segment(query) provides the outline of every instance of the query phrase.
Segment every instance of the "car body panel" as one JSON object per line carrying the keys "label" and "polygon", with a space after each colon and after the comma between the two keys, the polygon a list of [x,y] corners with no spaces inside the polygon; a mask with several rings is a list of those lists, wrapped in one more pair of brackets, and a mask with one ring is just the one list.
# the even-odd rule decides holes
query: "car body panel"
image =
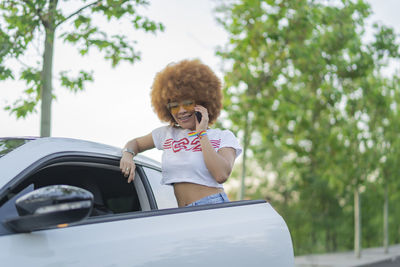
{"label": "car body panel", "polygon": [[[289,232],[284,221],[268,203],[203,210],[190,209],[186,212],[103,223],[92,224],[49,230],[38,231],[33,233],[12,235],[0,237],[0,261],[7,266],[25,266],[29,265],[40,266],[180,266],[243,266],[243,262],[250,266],[293,266],[293,251]],[[20,251],[16,257],[15,251]]]}

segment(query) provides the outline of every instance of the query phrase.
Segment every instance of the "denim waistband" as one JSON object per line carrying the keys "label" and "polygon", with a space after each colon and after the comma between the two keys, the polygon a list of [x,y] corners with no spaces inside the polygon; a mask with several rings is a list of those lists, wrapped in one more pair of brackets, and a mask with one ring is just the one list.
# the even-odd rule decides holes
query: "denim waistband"
{"label": "denim waistband", "polygon": [[205,197],[192,203],[188,205],[187,206],[187,207],[192,206],[204,205],[209,204],[217,204],[221,203],[230,202],[225,192],[222,192],[208,196]]}

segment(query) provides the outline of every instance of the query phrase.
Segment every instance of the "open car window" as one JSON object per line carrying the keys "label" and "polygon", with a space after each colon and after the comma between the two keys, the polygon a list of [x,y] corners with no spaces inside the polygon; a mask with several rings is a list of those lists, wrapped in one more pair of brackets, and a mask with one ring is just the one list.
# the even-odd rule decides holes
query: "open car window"
{"label": "open car window", "polygon": [[[127,183],[126,179],[120,171],[118,166],[103,163],[85,162],[75,162],[67,161],[51,164],[44,167],[25,177],[13,191],[8,194],[8,200],[0,206],[0,221],[17,216],[18,216],[15,206],[15,200],[19,197],[36,189],[51,185],[70,185],[79,187],[90,191],[94,197],[94,204],[90,217],[107,216],[112,216],[118,214],[143,211],[150,210],[150,206],[146,192],[140,176],[137,172],[134,183]],[[0,229],[0,235],[6,234],[7,230],[2,226]]]}
{"label": "open car window", "polygon": [[51,185],[62,184],[76,186],[89,191],[94,195],[94,206],[91,216],[95,216],[122,213],[126,212],[141,211],[141,206],[135,189],[132,184],[127,184],[125,179],[119,170],[107,165],[99,164],[63,163],[49,166],[36,173],[30,178],[36,189]]}

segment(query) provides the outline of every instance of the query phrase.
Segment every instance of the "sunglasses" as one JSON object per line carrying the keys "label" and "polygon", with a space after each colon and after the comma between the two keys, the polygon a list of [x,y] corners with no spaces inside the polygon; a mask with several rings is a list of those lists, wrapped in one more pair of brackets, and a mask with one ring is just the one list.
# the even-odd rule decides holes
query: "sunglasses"
{"label": "sunglasses", "polygon": [[182,107],[187,111],[193,111],[195,106],[195,102],[192,100],[183,100],[185,101],[177,102],[171,102],[167,104],[167,107],[170,112],[176,114],[174,113],[178,113],[180,109],[180,107]]}

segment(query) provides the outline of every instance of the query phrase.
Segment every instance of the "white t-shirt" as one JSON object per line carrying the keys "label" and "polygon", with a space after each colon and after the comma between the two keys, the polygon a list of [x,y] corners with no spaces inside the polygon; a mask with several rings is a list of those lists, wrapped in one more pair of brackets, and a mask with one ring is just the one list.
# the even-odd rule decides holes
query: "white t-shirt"
{"label": "white t-shirt", "polygon": [[[170,126],[163,126],[152,131],[153,140],[156,148],[163,151],[162,160],[162,176],[161,184],[165,184],[169,185],[180,182],[189,182],[203,185],[211,187],[223,188],[222,184],[217,183],[208,170],[205,164],[199,138],[197,136],[191,137],[187,134],[193,131],[186,129],[178,128]],[[239,156],[242,150],[238,141],[232,132],[228,130],[212,129],[208,129],[207,132],[208,139],[216,151],[224,147],[230,147],[236,150],[236,157]]]}

